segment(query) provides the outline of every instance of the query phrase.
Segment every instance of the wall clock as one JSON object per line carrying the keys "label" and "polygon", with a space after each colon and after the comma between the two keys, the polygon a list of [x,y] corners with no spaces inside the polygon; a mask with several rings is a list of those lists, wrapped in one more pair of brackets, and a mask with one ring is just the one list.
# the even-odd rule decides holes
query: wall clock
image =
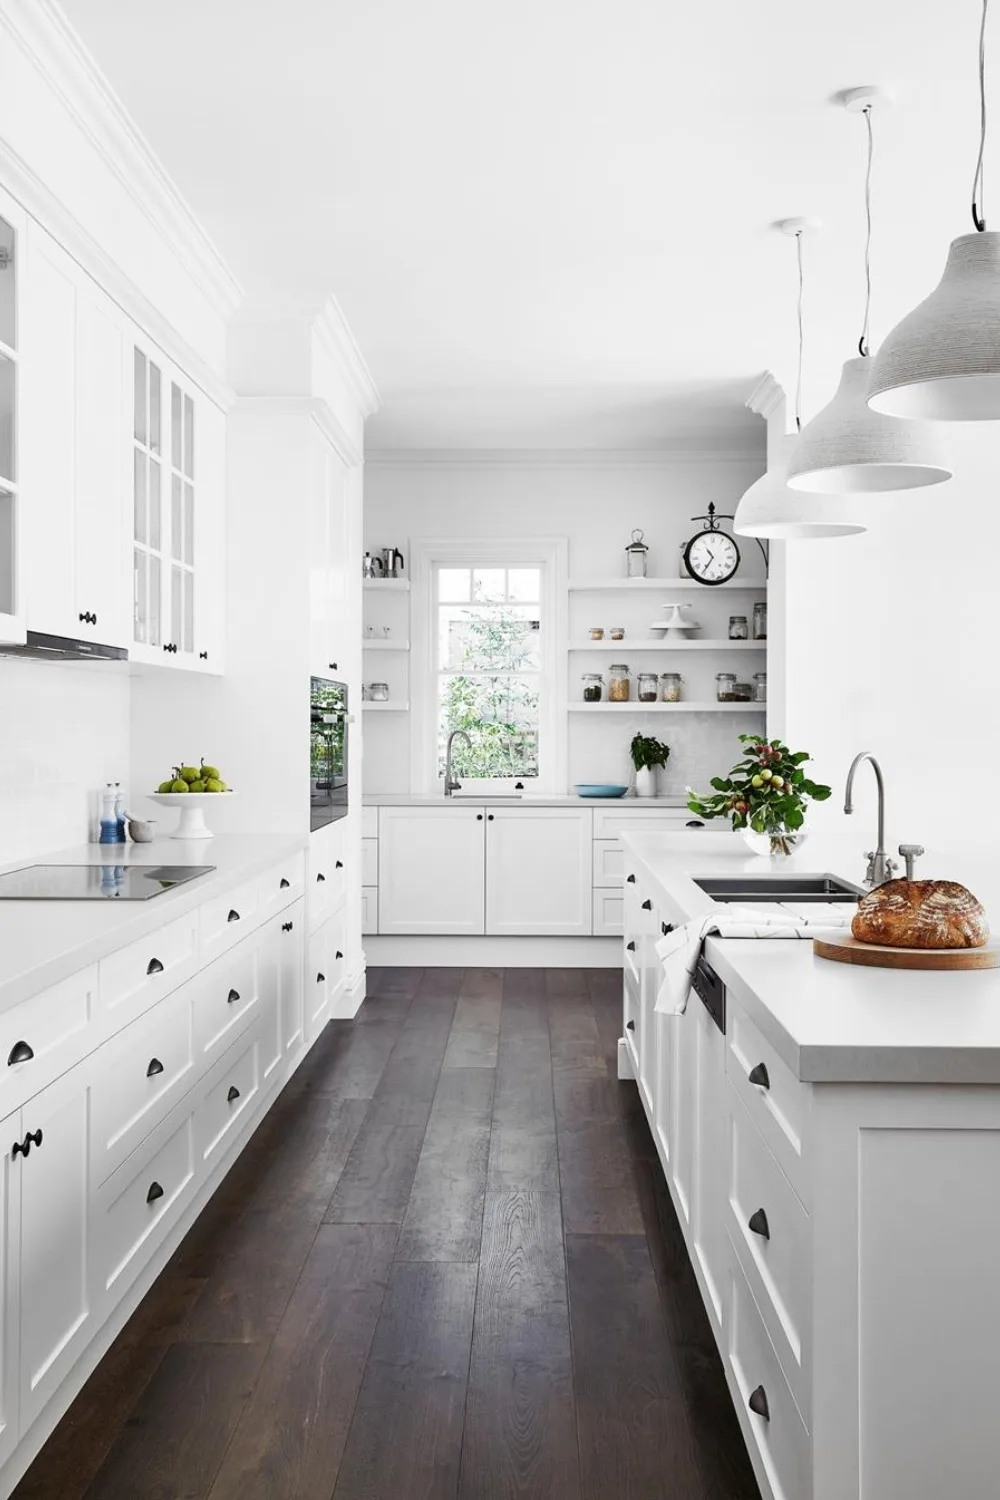
{"label": "wall clock", "polygon": [[719,523],[721,519],[733,519],[732,515],[717,516],[714,504],[710,503],[707,515],[691,518],[706,521],[706,527],[691,537],[684,550],[683,561],[689,575],[698,582],[707,586],[717,586],[728,582],[737,572],[741,559],[740,552],[735,540],[721,529]]}

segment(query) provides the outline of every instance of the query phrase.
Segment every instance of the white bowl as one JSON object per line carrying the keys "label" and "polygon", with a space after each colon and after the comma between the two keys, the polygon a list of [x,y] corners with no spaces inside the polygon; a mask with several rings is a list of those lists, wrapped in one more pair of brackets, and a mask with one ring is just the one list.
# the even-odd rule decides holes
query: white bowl
{"label": "white bowl", "polygon": [[206,839],[215,836],[205,823],[205,804],[216,804],[225,798],[235,796],[235,792],[230,790],[222,793],[156,793],[148,794],[150,800],[168,807],[176,807],[180,812],[180,819],[177,828],[171,836],[180,839]]}

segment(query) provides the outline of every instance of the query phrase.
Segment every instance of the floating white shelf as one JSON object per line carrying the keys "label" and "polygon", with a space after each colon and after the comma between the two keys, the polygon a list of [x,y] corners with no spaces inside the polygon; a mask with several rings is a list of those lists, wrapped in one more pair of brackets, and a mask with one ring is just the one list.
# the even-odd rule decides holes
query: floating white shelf
{"label": "floating white shelf", "polygon": [[363,586],[365,590],[409,592],[410,588],[410,580],[403,578],[385,578],[381,579],[364,579]]}
{"label": "floating white shelf", "polygon": [[596,703],[572,702],[568,704],[568,711],[599,714],[660,713],[706,713],[725,712],[766,714],[766,705],[752,702],[724,703],[713,701],[681,701],[677,703],[643,703],[633,700],[627,703],[600,702]]}
{"label": "floating white shelf", "polygon": [[637,579],[593,579],[571,578],[567,587],[572,591],[593,592],[613,591],[621,593],[638,592],[649,590],[667,591],[682,590],[697,590],[707,596],[724,591],[759,592],[767,590],[766,580],[733,581],[717,585],[704,585],[691,578],[658,578],[648,577]]}
{"label": "floating white shelf", "polygon": [[365,637],[362,641],[363,649],[371,651],[382,651],[409,652],[410,645],[408,640],[399,640],[380,638],[369,638]]}
{"label": "floating white shelf", "polygon": [[751,651],[766,652],[767,641],[715,639],[681,639],[627,638],[622,641],[605,640],[573,643],[568,649],[572,652],[615,652],[626,655],[630,652],[669,652],[677,650],[724,651]]}
{"label": "floating white shelf", "polygon": [[362,707],[365,712],[404,712],[409,711],[409,702],[389,701],[367,701],[362,702]]}

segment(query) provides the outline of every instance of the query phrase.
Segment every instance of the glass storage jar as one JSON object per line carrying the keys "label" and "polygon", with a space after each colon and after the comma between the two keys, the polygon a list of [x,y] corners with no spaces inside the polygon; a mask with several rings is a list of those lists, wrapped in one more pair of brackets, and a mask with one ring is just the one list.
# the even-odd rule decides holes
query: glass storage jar
{"label": "glass storage jar", "polygon": [[677,673],[663,673],[660,678],[662,702],[675,703],[681,701],[683,677]]}
{"label": "glass storage jar", "polygon": [[753,698],[753,688],[752,683],[737,681],[734,689],[736,700],[742,702],[750,702]]}
{"label": "glass storage jar", "polygon": [[716,675],[716,684],[717,702],[732,702],[737,701],[736,688],[736,673],[722,672]]}
{"label": "glass storage jar", "polygon": [[611,702],[629,702],[631,693],[630,670],[627,664],[612,664],[609,668],[608,676],[609,680],[608,689],[608,697]]}
{"label": "glass storage jar", "polygon": [[753,693],[754,701],[762,703],[767,702],[767,693],[766,688],[767,680],[767,676],[766,672],[759,672],[754,674]]}
{"label": "glass storage jar", "polygon": [[389,700],[389,688],[387,683],[383,682],[371,682],[369,691],[370,701],[377,702],[384,702]]}
{"label": "glass storage jar", "polygon": [[730,640],[748,640],[748,624],[746,616],[739,615],[729,616],[729,623],[728,636]]}
{"label": "glass storage jar", "polygon": [[645,578],[647,574],[647,562],[649,547],[643,542],[644,533],[640,528],[632,531],[632,540],[626,547],[626,577],[631,578]]}
{"label": "glass storage jar", "polygon": [[637,698],[640,703],[655,703],[658,699],[658,681],[656,673],[640,672],[637,679]]}
{"label": "glass storage jar", "polygon": [[603,697],[604,683],[602,674],[588,673],[582,676],[583,688],[582,698],[585,703],[596,703],[601,701]]}
{"label": "glass storage jar", "polygon": [[752,630],[754,640],[767,640],[767,603],[762,601],[754,604]]}

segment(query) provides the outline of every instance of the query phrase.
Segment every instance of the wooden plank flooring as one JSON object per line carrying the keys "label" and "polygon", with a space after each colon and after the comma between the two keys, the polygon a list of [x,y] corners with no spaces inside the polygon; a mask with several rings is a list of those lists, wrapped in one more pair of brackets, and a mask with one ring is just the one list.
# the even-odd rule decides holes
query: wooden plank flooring
{"label": "wooden plank flooring", "polygon": [[355,1022],[330,1025],[17,1489],[13,1500],[655,1500],[759,1500],[723,1374],[635,1087],[616,1081],[621,976],[607,970],[370,970],[369,996]]}

